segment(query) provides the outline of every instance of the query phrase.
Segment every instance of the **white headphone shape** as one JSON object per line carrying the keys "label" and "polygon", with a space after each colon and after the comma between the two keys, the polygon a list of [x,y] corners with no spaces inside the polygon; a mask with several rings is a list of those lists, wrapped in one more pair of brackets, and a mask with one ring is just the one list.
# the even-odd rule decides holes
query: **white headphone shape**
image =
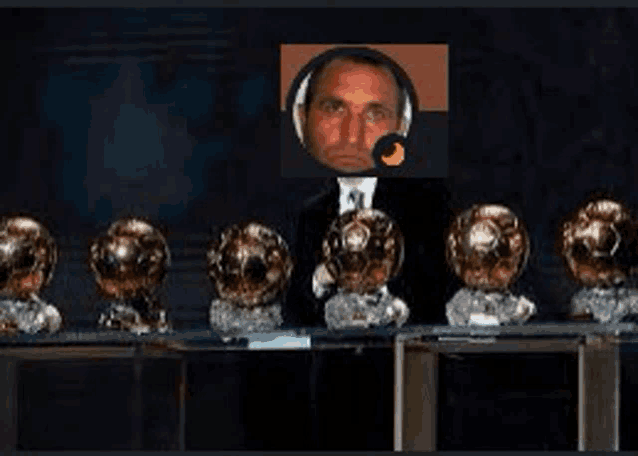
{"label": "white headphone shape", "polygon": [[[301,144],[305,147],[305,142],[303,132],[303,123],[301,119],[300,110],[304,108],[309,82],[312,74],[311,70],[301,83],[295,97],[292,113],[293,122],[297,136]],[[407,138],[412,119],[412,105],[408,91],[404,89],[405,105],[401,125],[401,130],[397,132],[397,133],[405,138]]]}

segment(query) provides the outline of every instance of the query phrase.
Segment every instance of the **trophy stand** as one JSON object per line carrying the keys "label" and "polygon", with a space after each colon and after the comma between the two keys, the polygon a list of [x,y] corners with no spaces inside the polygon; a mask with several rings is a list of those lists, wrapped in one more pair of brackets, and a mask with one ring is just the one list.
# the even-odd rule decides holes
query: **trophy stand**
{"label": "trophy stand", "polygon": [[38,221],[28,216],[7,216],[0,223],[0,275],[2,284],[0,291],[0,333],[14,335],[20,332],[34,334],[41,331],[56,332],[62,328],[62,316],[56,307],[45,302],[38,296],[41,290],[50,283],[57,260],[57,248],[47,229]]}
{"label": "trophy stand", "polygon": [[90,266],[96,279],[98,292],[109,301],[109,305],[99,316],[98,325],[107,329],[128,331],[138,334],[157,332],[163,333],[170,330],[171,326],[166,317],[166,311],[154,295],[154,291],[160,286],[170,263],[170,252],[165,238],[158,230],[145,220],[138,218],[123,218],[112,224],[105,236],[97,239],[91,243],[89,256]]}
{"label": "trophy stand", "polygon": [[333,221],[323,242],[323,261],[317,267],[313,276],[313,292],[318,299],[329,297],[325,304],[325,321],[329,329],[363,328],[393,325],[399,327],[406,323],[409,316],[409,308],[404,301],[392,295],[387,288],[387,282],[398,275],[402,266],[404,250],[404,240],[397,224],[381,211],[372,209],[357,209],[345,213]]}
{"label": "trophy stand", "polygon": [[523,296],[515,296],[509,289],[524,269],[529,253],[529,240],[525,227],[509,208],[501,205],[490,204],[488,205],[476,205],[460,214],[453,223],[447,236],[446,255],[449,264],[458,276],[465,284],[446,305],[446,313],[450,326],[523,324],[536,312],[535,304]]}
{"label": "trophy stand", "polygon": [[629,284],[631,257],[635,248],[635,231],[628,208],[620,202],[607,198],[600,197],[585,202],[564,219],[558,234],[557,247],[570,278],[582,287],[571,299],[571,318],[578,320],[593,319],[601,323],[618,323],[624,318],[638,313],[638,291]]}
{"label": "trophy stand", "polygon": [[212,301],[209,313],[209,322],[212,328],[219,333],[225,341],[245,336],[251,333],[273,331],[283,324],[281,298],[288,285],[292,273],[293,265],[287,245],[282,237],[272,229],[258,222],[245,222],[230,227],[223,232],[220,239],[211,244],[207,252],[208,274],[215,287],[218,297]]}

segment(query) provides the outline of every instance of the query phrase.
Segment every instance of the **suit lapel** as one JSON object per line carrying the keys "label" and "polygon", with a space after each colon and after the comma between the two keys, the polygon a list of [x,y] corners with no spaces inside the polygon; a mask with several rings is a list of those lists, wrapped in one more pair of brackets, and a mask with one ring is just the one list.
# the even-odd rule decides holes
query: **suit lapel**
{"label": "suit lapel", "polygon": [[373,197],[372,207],[382,211],[392,218],[395,218],[397,212],[396,201],[393,201],[392,195],[394,182],[397,179],[385,178],[382,177],[378,178],[376,188]]}
{"label": "suit lapel", "polygon": [[323,190],[317,197],[314,203],[311,204],[310,218],[308,221],[308,227],[319,235],[322,239],[329,225],[338,215],[339,193],[338,186],[335,179],[329,179],[326,184]]}
{"label": "suit lapel", "polygon": [[328,220],[328,225],[335,218],[339,215],[339,201],[340,193],[338,184],[335,178],[330,178],[326,183],[326,191],[325,204],[323,209],[324,211],[324,215]]}

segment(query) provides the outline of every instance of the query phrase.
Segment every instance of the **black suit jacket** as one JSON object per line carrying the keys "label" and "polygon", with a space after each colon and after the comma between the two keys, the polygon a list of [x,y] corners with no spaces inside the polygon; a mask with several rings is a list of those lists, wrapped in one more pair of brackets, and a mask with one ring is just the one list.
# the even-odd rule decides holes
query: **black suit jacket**
{"label": "black suit jacket", "polygon": [[[405,238],[405,254],[403,266],[398,276],[387,284],[392,294],[403,299],[410,308],[411,314],[408,324],[445,324],[445,304],[455,290],[455,283],[445,262],[445,232],[450,221],[449,192],[444,182],[437,179],[379,178],[373,198],[372,207],[383,211],[397,222]],[[338,216],[339,202],[339,187],[335,178],[329,180],[323,192],[307,201],[298,219],[294,253],[296,262],[291,283],[284,306],[284,318],[287,326],[324,326],[324,300],[317,300],[312,293],[312,275],[321,258],[322,241],[332,220]]]}

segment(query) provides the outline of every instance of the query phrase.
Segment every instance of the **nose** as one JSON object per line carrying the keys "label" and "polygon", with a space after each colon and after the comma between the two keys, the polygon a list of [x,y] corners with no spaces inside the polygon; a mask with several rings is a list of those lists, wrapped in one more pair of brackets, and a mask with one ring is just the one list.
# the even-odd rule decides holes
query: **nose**
{"label": "nose", "polygon": [[345,132],[347,136],[348,142],[351,144],[355,144],[359,141],[362,136],[364,124],[363,120],[359,114],[355,113],[350,113],[345,120]]}

